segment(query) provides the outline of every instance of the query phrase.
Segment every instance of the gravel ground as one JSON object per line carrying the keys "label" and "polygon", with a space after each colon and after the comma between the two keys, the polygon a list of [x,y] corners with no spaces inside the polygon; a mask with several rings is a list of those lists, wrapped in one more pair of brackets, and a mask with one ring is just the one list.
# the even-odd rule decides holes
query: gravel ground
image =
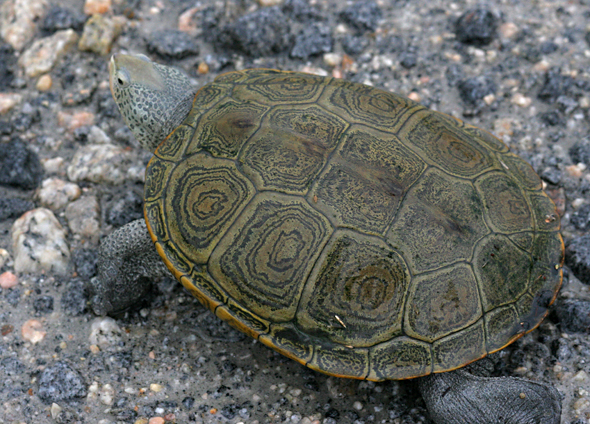
{"label": "gravel ground", "polygon": [[414,381],[375,383],[340,379],[318,374],[287,359],[221,323],[172,280],[163,279],[143,308],[117,319],[96,317],[90,312],[84,287],[94,273],[100,238],[141,215],[143,170],[150,155],[142,151],[125,127],[108,90],[107,62],[112,52],[142,53],[185,70],[199,87],[225,71],[255,66],[332,75],[390,90],[494,132],[537,170],[559,207],[567,250],[565,283],[550,317],[536,330],[489,359],[497,375],[517,375],[553,384],[562,396],[562,423],[590,423],[590,344],[588,340],[590,309],[590,172],[589,112],[590,102],[590,2],[584,0],[523,2],[502,0],[485,2],[424,0],[372,1],[302,0],[150,1],[146,0],[80,1],[3,0],[0,14],[0,110],[0,423],[165,423],[431,423]]}

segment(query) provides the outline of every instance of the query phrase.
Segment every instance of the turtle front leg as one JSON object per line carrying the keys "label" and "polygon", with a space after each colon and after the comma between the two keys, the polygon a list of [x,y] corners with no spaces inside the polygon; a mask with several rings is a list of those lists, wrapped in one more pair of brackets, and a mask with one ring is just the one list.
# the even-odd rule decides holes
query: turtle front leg
{"label": "turtle front leg", "polygon": [[560,424],[561,403],[559,394],[555,388],[541,383],[514,377],[483,377],[473,375],[463,369],[454,371],[430,375],[419,380],[419,387],[432,420],[438,424],[448,423],[461,424],[470,424],[474,423],[483,424]]}
{"label": "turtle front leg", "polygon": [[158,254],[149,234],[144,220],[140,219],[127,224],[110,234],[101,244],[98,255],[98,275],[91,280],[92,297],[91,301],[94,312],[98,315],[123,312],[144,297],[150,288],[152,280],[163,276],[169,273]]}

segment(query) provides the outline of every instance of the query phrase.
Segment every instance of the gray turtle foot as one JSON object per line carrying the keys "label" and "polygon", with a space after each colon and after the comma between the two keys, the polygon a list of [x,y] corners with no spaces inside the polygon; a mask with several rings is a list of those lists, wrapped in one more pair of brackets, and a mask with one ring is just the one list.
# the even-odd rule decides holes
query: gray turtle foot
{"label": "gray turtle foot", "polygon": [[474,424],[559,424],[561,413],[561,403],[559,394],[555,388],[541,383],[514,377],[482,377],[473,375],[463,369],[455,371],[427,376],[420,379],[419,386],[431,418],[436,424]]}
{"label": "gray turtle foot", "polygon": [[108,236],[101,244],[98,255],[98,275],[91,280],[92,307],[97,315],[115,314],[123,312],[143,299],[150,290],[152,280],[170,274],[158,254],[151,239],[144,220],[140,219],[132,222],[118,229]]}

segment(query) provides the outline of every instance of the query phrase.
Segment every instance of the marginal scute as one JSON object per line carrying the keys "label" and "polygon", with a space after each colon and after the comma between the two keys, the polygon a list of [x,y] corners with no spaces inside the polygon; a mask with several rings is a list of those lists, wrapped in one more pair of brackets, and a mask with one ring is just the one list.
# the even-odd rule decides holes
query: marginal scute
{"label": "marginal scute", "polygon": [[412,378],[427,375],[432,372],[432,364],[431,345],[408,337],[398,337],[370,348],[370,354],[371,370],[368,379],[376,381],[380,381],[388,379],[401,379]]}
{"label": "marginal scute", "polygon": [[501,349],[512,341],[516,336],[520,334],[519,317],[518,313],[513,305],[507,305],[488,312],[484,316],[485,328],[487,344],[487,352],[491,353]]}
{"label": "marginal scute", "polygon": [[463,131],[458,121],[443,114],[425,109],[415,113],[411,118],[406,120],[402,129],[398,132],[398,136],[419,151],[421,156],[435,166],[440,168],[449,174],[466,178],[472,178],[497,166],[496,162],[487,149],[482,145],[474,143],[472,138]]}
{"label": "marginal scute", "polygon": [[412,283],[407,295],[404,324],[405,333],[410,336],[428,342],[432,342],[451,333],[465,328],[479,319],[482,315],[481,305],[476,281],[470,266],[463,264],[457,264],[449,268],[413,277]]}
{"label": "marginal scute", "polygon": [[448,371],[457,368],[481,358],[487,354],[486,346],[485,333],[482,319],[468,327],[464,328],[460,331],[448,336],[433,343],[433,372],[439,372]]}
{"label": "marginal scute", "polygon": [[522,295],[528,288],[528,284],[531,274],[532,264],[530,255],[519,248],[506,236],[498,234],[493,234],[479,242],[475,249],[473,268],[481,290],[484,311],[487,312],[500,306],[512,303]]}
{"label": "marginal scute", "polygon": [[290,321],[293,317],[305,282],[331,231],[331,227],[326,219],[300,198],[269,192],[265,192],[258,195],[235,222],[214,251],[209,261],[209,271],[223,289],[258,316],[278,322]]}
{"label": "marginal scute", "polygon": [[379,239],[344,230],[336,232],[320,258],[302,293],[297,315],[297,323],[307,334],[313,334],[336,343],[357,347],[370,346],[401,335],[403,306],[410,277],[406,266],[401,256]]}
{"label": "marginal scute", "polygon": [[560,287],[563,275],[564,252],[563,245],[563,241],[559,233],[556,231],[551,233],[539,233],[535,239],[532,252],[533,266],[529,287],[529,293],[535,296],[539,293],[548,292],[552,293],[551,300],[555,298]]}
{"label": "marginal scute", "polygon": [[229,324],[233,327],[245,333],[255,339],[258,339],[259,335],[262,334],[268,333],[270,323],[267,321],[262,319],[230,298],[225,305],[220,306],[215,309],[215,314],[221,319]]}
{"label": "marginal scute", "polygon": [[431,169],[426,171],[406,196],[396,218],[386,236],[386,241],[403,254],[413,274],[420,273],[454,263],[461,260],[470,260],[473,253],[473,245],[489,231],[483,220],[484,209],[481,200],[470,183],[457,179],[453,179],[437,169]]}
{"label": "marginal scute", "polygon": [[366,127],[356,126],[345,133],[342,147],[332,158],[331,163],[317,180],[308,195],[308,201],[325,215],[333,218],[336,225],[359,229],[367,233],[383,234],[395,215],[399,205],[407,191],[418,178],[425,168],[425,163],[393,135]]}
{"label": "marginal scute", "polygon": [[547,231],[554,232],[559,230],[560,226],[560,217],[556,211],[553,201],[543,192],[539,192],[531,195],[530,196],[536,227],[540,231],[545,232]]}
{"label": "marginal scute", "polygon": [[305,364],[312,360],[313,352],[313,344],[311,338],[307,335],[291,325],[275,324],[271,324],[270,334],[260,334],[259,341],[269,347],[276,349],[286,356],[299,362]]}
{"label": "marginal scute", "polygon": [[232,93],[232,97],[239,100],[246,101],[255,101],[267,104],[285,104],[294,105],[300,103],[308,103],[315,102],[319,97],[326,84],[325,78],[309,74],[280,72],[282,73],[271,72],[263,73],[251,74],[248,79],[235,86]]}
{"label": "marginal scute", "polygon": [[532,229],[532,218],[530,208],[521,188],[514,179],[503,173],[497,172],[491,172],[476,180],[475,185],[483,199],[487,212],[485,216],[488,221],[490,226],[497,232],[514,232]]}
{"label": "marginal scute", "polygon": [[174,164],[171,162],[161,160],[153,158],[150,162],[146,170],[145,177],[144,199],[147,202],[154,200],[162,201],[161,200],[164,194],[169,177],[170,174],[174,168]]}
{"label": "marginal scute", "polygon": [[415,110],[425,109],[424,107],[407,98],[394,94],[363,85],[341,80],[333,80],[318,103],[323,106],[328,108],[351,123],[356,123],[374,126],[379,129],[395,132]]}
{"label": "marginal scute", "polygon": [[227,303],[227,295],[223,293],[215,282],[205,273],[199,270],[195,266],[189,275],[182,276],[180,279],[181,284],[207,308],[211,311],[214,312],[217,307],[223,304]]}
{"label": "marginal scute", "polygon": [[175,244],[195,263],[205,263],[219,240],[254,194],[254,190],[248,180],[241,175],[232,161],[214,159],[205,154],[199,153],[179,162],[171,177],[167,193],[165,214],[171,236]]}
{"label": "marginal scute", "polygon": [[252,138],[240,156],[240,160],[243,164],[244,173],[253,180],[259,190],[275,190],[292,194],[305,194],[314,179],[319,173],[336,147],[347,124],[337,117],[316,106],[300,106],[302,107],[276,108],[269,112],[263,121],[260,129]]}
{"label": "marginal scute", "polygon": [[318,346],[316,346],[313,361],[307,364],[311,369],[320,370],[331,375],[340,376],[344,376],[361,379],[365,379],[369,373],[369,358],[368,349],[360,348],[352,348],[340,345],[326,343]]}
{"label": "marginal scute", "polygon": [[538,175],[536,174],[531,166],[516,155],[512,153],[505,153],[500,159],[505,167],[507,168],[508,173],[515,177],[519,184],[526,189],[540,191],[542,187],[542,182]]}

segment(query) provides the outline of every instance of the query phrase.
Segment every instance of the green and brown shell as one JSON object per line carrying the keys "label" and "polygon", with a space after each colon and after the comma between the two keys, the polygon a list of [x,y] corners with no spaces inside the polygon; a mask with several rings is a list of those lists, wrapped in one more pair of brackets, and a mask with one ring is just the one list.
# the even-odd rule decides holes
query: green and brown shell
{"label": "green and brown shell", "polygon": [[491,134],[394,94],[337,79],[268,70],[250,70],[225,74],[198,91],[187,119],[160,144],[146,171],[145,214],[152,237],[166,264],[187,289],[220,318],[285,355],[313,369],[336,376],[375,380],[410,378],[455,369],[506,346],[541,323],[557,293],[562,279],[563,246],[557,212],[533,169]]}

